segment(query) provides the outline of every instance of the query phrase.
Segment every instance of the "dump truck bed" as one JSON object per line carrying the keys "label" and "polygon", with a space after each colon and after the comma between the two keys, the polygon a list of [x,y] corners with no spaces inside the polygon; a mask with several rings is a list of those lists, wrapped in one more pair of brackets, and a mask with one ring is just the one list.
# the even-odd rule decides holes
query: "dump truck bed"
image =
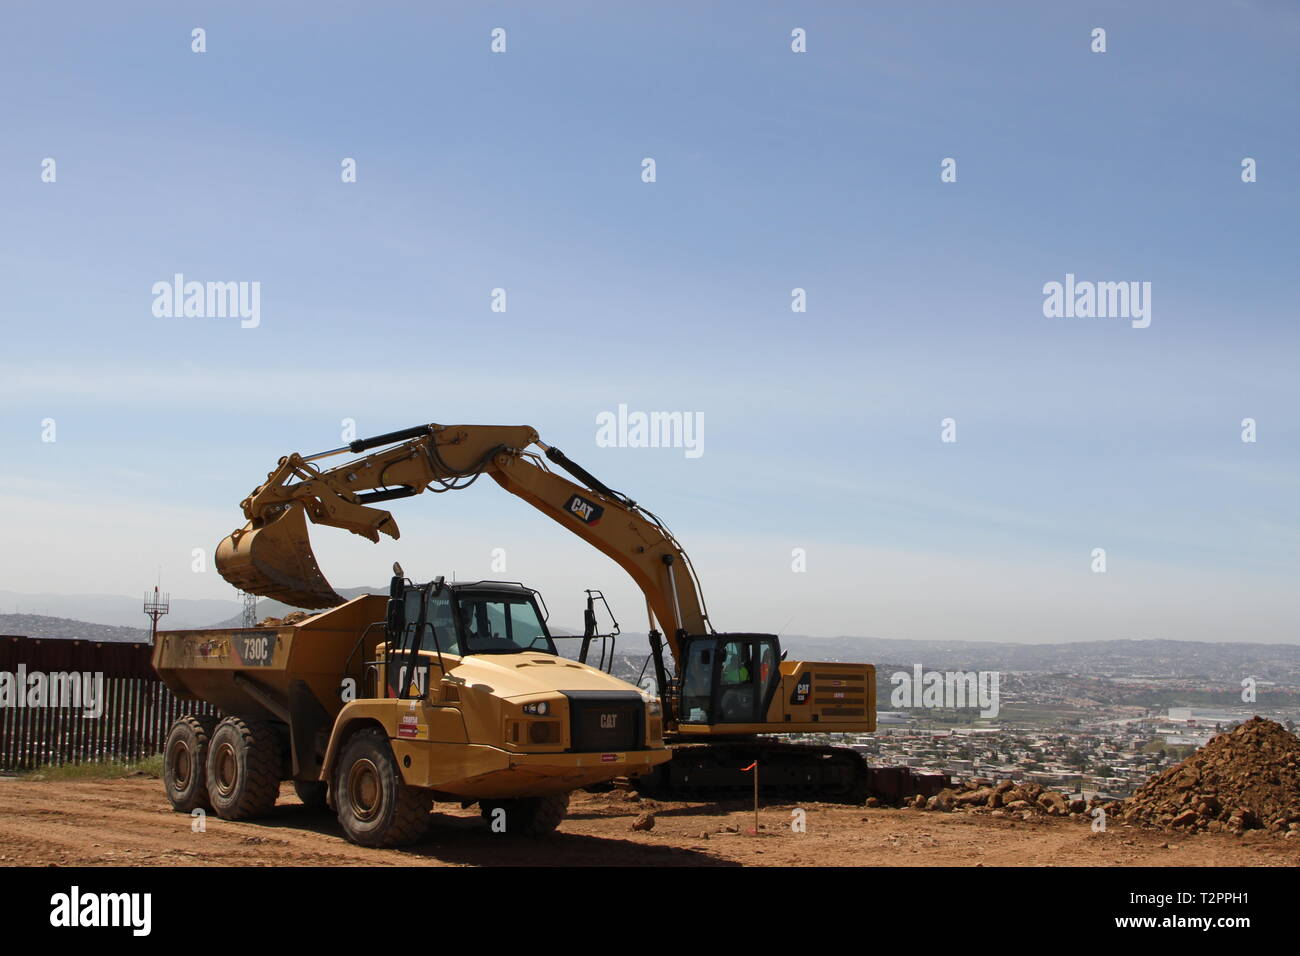
{"label": "dump truck bed", "polygon": [[375,648],[383,640],[383,625],[369,626],[384,619],[385,597],[378,595],[365,595],[298,623],[272,627],[160,631],[153,655],[153,665],[163,682],[181,699],[199,699],[212,704],[224,712],[283,719],[305,693],[332,717],[342,708],[341,682],[350,676],[360,688],[365,660],[374,660]]}

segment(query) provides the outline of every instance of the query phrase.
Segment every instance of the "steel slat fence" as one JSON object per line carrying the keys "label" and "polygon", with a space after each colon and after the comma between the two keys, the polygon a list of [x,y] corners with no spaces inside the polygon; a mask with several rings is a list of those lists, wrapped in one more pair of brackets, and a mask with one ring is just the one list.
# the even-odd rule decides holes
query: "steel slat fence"
{"label": "steel slat fence", "polygon": [[173,721],[184,714],[217,715],[217,709],[201,701],[179,701],[155,674],[150,663],[151,647],[145,644],[26,638],[19,636],[0,636],[0,675],[8,675],[10,692],[27,694],[27,683],[19,683],[18,674],[102,674],[102,713],[97,717],[88,716],[84,706],[16,706],[14,699],[0,707],[0,772],[25,771],[40,767],[116,760],[133,762],[161,752]]}

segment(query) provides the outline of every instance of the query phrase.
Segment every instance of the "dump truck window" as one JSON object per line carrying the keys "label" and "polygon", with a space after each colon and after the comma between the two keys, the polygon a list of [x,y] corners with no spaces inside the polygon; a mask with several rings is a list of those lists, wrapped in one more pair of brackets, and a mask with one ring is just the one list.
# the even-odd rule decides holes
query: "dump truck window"
{"label": "dump truck window", "polygon": [[427,621],[421,644],[422,650],[435,650],[458,655],[462,653],[453,618],[450,597],[446,593],[430,597],[427,612]]}
{"label": "dump truck window", "polygon": [[532,650],[555,654],[555,648],[532,601],[494,596],[469,596],[462,594],[457,597],[463,653],[504,653]]}
{"label": "dump truck window", "polygon": [[421,603],[424,597],[423,592],[418,589],[410,588],[404,593],[405,615],[405,627],[399,641],[399,647],[409,647],[412,642],[412,636],[419,623],[421,608]]}
{"label": "dump truck window", "polygon": [[532,605],[522,602],[511,602],[509,605],[512,640],[519,646],[534,649],[545,649],[550,646],[550,641]]}

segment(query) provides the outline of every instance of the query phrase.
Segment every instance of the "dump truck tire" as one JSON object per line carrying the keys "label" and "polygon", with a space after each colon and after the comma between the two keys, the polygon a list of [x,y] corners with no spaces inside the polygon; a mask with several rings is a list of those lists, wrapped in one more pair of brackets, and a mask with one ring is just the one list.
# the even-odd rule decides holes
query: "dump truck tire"
{"label": "dump truck tire", "polygon": [[427,832],[433,800],[431,791],[404,785],[386,733],[372,727],[357,731],[345,744],[336,766],[333,791],[339,821],[347,839],[362,846],[387,847],[409,844],[419,840]]}
{"label": "dump truck tire", "polygon": [[229,716],[218,723],[209,743],[207,766],[208,793],[212,808],[220,818],[228,820],[250,819],[269,814],[275,804],[279,792],[281,764],[280,740],[275,727],[268,722]]}
{"label": "dump truck tire", "polygon": [[325,783],[320,781],[302,781],[294,780],[294,787],[295,792],[304,805],[311,811],[320,812],[327,809],[327,789]]}
{"label": "dump truck tire", "polygon": [[164,749],[164,784],[168,799],[176,811],[189,813],[196,809],[210,809],[207,787],[206,765],[210,740],[217,723],[216,717],[187,715],[177,719],[170,728]]}
{"label": "dump truck tire", "polygon": [[536,798],[520,798],[491,801],[480,801],[480,813],[491,826],[494,811],[498,808],[505,809],[505,833],[529,836],[542,836],[552,832],[557,828],[567,814],[569,793]]}

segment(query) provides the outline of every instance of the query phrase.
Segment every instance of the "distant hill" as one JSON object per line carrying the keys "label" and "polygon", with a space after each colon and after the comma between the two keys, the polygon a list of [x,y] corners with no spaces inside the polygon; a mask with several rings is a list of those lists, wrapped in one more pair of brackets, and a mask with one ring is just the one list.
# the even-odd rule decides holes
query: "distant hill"
{"label": "distant hill", "polygon": [[[0,613],[23,614],[97,622],[107,625],[130,627],[148,627],[148,621],[142,611],[144,588],[136,595],[26,593],[0,589]],[[177,629],[202,627],[211,621],[237,614],[241,607],[239,599],[190,599],[173,597],[170,602],[170,612],[163,620],[163,625]]]}
{"label": "distant hill", "polygon": [[70,619],[29,614],[0,614],[0,634],[22,636],[43,639],[74,639],[104,642],[148,642],[150,635],[149,629],[91,623]]}
{"label": "distant hill", "polygon": [[[917,664],[928,670],[995,670],[1004,672],[1063,673],[1115,678],[1172,677],[1239,681],[1244,676],[1285,685],[1300,685],[1300,644],[1275,644],[1157,640],[1119,640],[1048,644],[1023,644],[996,642],[908,640],[845,636],[829,638],[786,635],[780,639],[791,660],[872,662],[881,670],[909,669]],[[0,634],[100,641],[148,641],[149,629],[27,613],[0,614]],[[625,632],[616,643],[621,666],[639,672],[650,649],[644,632]],[[162,619],[161,629],[242,627],[242,615],[237,614],[218,620],[183,625],[169,616]],[[296,609],[265,598],[258,603],[258,619],[281,617]],[[337,589],[346,600],[364,594],[387,594],[386,586]],[[562,654],[576,657],[578,641],[559,641]],[[551,622],[550,629],[557,636],[581,633]]]}
{"label": "distant hill", "polygon": [[1047,673],[1067,672],[1110,677],[1160,676],[1164,677],[1249,676],[1272,680],[1293,679],[1300,675],[1300,644],[1277,644],[1156,640],[1120,640],[1032,644],[962,641],[901,640],[864,637],[823,638],[792,636],[781,638],[792,659],[844,661],[856,660],[891,666],[920,664],[927,669],[975,669]]}
{"label": "distant hill", "polygon": [[[1157,640],[1122,640],[1064,643],[1021,644],[994,642],[907,640],[847,636],[827,638],[783,634],[781,644],[791,660],[872,663],[881,671],[909,670],[918,663],[926,670],[987,670],[1003,672],[1062,673],[1111,678],[1204,678],[1235,683],[1245,676],[1292,686],[1300,684],[1300,644],[1275,644]],[[642,632],[626,632],[618,638],[616,654],[639,667],[649,653],[648,637]]]}

